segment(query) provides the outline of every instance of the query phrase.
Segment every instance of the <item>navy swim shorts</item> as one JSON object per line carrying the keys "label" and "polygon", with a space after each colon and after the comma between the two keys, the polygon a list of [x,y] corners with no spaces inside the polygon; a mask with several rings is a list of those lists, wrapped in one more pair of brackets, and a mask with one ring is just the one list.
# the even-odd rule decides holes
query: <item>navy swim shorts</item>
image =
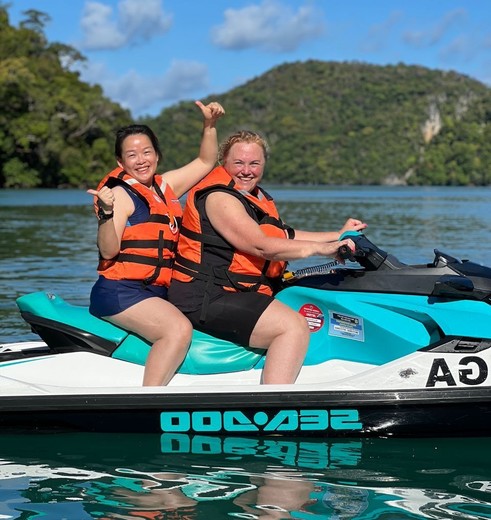
{"label": "navy swim shorts", "polygon": [[154,285],[144,285],[141,281],[125,280],[112,280],[99,276],[91,291],[89,312],[93,315],[100,318],[115,315],[146,299],[154,297],[159,297],[167,300],[167,287]]}

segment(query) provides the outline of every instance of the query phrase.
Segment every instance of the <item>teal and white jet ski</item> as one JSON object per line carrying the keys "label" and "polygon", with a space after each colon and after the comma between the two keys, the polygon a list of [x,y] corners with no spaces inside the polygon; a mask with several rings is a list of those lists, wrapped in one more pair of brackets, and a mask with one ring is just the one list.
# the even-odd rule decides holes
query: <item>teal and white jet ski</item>
{"label": "teal and white jet ski", "polygon": [[108,431],[243,435],[358,436],[423,436],[491,435],[491,268],[436,251],[428,264],[406,265],[374,244],[362,233],[349,232],[357,248],[345,265],[334,262],[287,273],[277,298],[303,315],[310,325],[311,340],[303,368],[295,385],[260,385],[264,353],[218,339],[195,330],[189,353],[168,387],[141,387],[144,364],[151,346],[141,338],[91,315],[86,307],[72,305],[58,295],[47,292],[29,293],[16,300],[22,316],[40,337],[41,341],[0,345],[0,428],[55,428],[102,432]]}

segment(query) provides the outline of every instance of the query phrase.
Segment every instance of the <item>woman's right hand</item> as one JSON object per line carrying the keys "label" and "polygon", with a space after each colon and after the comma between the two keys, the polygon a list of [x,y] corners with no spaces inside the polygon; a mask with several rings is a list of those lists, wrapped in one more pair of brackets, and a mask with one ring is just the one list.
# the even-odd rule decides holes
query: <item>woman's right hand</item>
{"label": "woman's right hand", "polygon": [[336,249],[336,253],[334,257],[339,263],[344,264],[347,257],[346,253],[342,253],[343,249],[348,248],[353,254],[356,248],[353,240],[349,239],[345,239],[331,244],[335,245]]}

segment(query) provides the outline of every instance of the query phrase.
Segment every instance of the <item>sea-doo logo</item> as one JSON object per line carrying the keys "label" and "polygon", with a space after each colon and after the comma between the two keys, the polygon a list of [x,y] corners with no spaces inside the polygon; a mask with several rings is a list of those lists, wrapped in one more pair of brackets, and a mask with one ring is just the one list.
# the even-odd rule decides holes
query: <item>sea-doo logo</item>
{"label": "sea-doo logo", "polygon": [[214,455],[221,454],[234,456],[236,460],[242,457],[259,456],[263,459],[268,458],[275,459],[286,465],[307,467],[313,469],[321,469],[351,466],[356,467],[361,459],[362,442],[358,440],[351,439],[333,442],[327,442],[296,440],[285,440],[281,437],[252,437],[209,435],[177,433],[163,433],[160,438],[161,446],[161,452],[165,454],[187,454]]}
{"label": "sea-doo logo", "polygon": [[267,432],[324,431],[329,429],[336,430],[362,430],[362,425],[359,421],[359,414],[357,409],[332,410],[320,409],[316,410],[281,410],[273,414],[262,411],[257,411],[250,417],[240,410],[230,411],[197,411],[193,412],[181,411],[161,412],[161,428],[163,432],[184,432],[215,433],[223,431],[228,432]]}
{"label": "sea-doo logo", "polygon": [[[475,356],[468,356],[461,359],[459,363],[460,367],[458,371],[458,379],[462,384],[472,386],[479,385],[486,381],[488,374],[488,367],[486,363],[482,358]],[[447,386],[457,386],[456,380],[444,358],[436,358],[433,362],[427,382],[425,387],[435,387],[437,383],[446,383]]]}

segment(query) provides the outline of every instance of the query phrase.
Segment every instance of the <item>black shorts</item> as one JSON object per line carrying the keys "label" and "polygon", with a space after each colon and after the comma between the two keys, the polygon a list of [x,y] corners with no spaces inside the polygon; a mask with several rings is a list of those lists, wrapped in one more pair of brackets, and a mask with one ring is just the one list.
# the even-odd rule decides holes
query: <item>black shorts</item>
{"label": "black shorts", "polygon": [[202,314],[202,308],[189,312],[183,311],[196,329],[222,339],[243,345],[249,346],[251,335],[259,319],[268,306],[273,302],[274,297],[254,292],[232,292],[221,290],[219,295],[213,294],[207,307],[204,322],[200,321]]}

